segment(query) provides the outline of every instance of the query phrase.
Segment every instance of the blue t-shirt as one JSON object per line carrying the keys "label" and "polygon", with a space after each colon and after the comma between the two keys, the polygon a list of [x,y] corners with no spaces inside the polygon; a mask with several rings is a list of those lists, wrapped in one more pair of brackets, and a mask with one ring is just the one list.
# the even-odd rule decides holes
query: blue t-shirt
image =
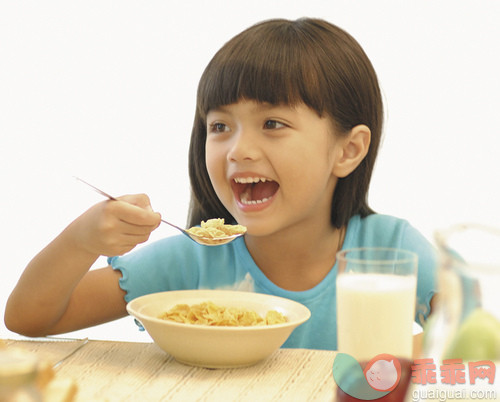
{"label": "blue t-shirt", "polygon": [[[336,285],[337,267],[336,263],[322,281],[311,289],[303,291],[291,291],[280,288],[266,277],[253,260],[246,246],[244,239],[240,238],[228,244],[215,247],[199,246],[183,235],[179,235],[166,238],[152,243],[124,256],[108,258],[110,265],[123,273],[119,285],[126,292],[125,301],[130,301],[135,298],[150,293],[172,290],[195,289],[226,289],[258,292],[292,299],[307,306],[311,312],[311,318],[294,331],[282,347],[337,350],[336,303]],[[427,240],[406,221],[386,215],[374,214],[363,219],[356,215],[349,220],[342,249],[361,247],[389,247],[405,249],[417,253],[419,259],[418,272],[416,321],[422,324],[430,310],[430,301],[436,290],[435,278],[436,258],[435,250]]]}

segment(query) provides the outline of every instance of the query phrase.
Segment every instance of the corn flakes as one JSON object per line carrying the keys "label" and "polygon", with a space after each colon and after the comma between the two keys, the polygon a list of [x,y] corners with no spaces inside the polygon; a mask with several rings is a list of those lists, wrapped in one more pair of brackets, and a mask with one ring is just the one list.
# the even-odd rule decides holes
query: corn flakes
{"label": "corn flakes", "polygon": [[242,234],[246,232],[246,227],[241,225],[235,225],[225,224],[224,218],[216,218],[214,219],[210,219],[206,221],[202,221],[200,226],[190,227],[192,228],[187,229],[187,232],[207,239],[213,239],[215,240],[238,234]]}
{"label": "corn flakes", "polygon": [[248,310],[243,308],[219,306],[209,301],[204,303],[190,305],[184,304],[178,304],[168,311],[160,315],[159,318],[167,320],[171,320],[179,323],[183,323],[199,325],[220,326],[245,326],[268,325],[283,323],[287,321],[286,317],[277,311],[273,310],[268,311],[264,318],[254,311]]}

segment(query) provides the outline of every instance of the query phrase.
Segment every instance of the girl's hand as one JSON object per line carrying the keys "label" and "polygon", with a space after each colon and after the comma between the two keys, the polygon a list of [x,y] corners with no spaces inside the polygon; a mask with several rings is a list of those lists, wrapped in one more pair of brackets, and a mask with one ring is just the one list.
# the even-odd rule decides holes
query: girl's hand
{"label": "girl's hand", "polygon": [[107,200],[95,205],[73,222],[68,229],[73,231],[76,246],[91,254],[109,256],[121,255],[133,249],[136,245],[147,241],[152,231],[158,227],[161,221],[161,215],[152,210],[148,196],[143,194],[120,196],[117,201]]}

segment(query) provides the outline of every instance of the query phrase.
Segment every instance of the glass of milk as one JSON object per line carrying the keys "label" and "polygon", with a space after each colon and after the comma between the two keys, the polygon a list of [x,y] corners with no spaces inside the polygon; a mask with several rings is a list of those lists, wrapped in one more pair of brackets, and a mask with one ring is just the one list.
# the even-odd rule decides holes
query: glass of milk
{"label": "glass of milk", "polygon": [[411,360],[413,344],[413,325],[415,314],[418,257],[415,253],[401,249],[387,248],[359,248],[340,251],[337,255],[338,273],[336,284],[337,298],[338,351],[352,356],[360,363],[366,362],[380,354],[389,354],[403,360]]}

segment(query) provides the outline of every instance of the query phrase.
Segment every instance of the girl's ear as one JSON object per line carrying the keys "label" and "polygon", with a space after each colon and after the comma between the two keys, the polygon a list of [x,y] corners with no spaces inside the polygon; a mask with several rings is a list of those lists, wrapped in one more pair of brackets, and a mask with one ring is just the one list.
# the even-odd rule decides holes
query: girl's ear
{"label": "girl's ear", "polygon": [[333,174],[338,177],[346,177],[353,171],[354,171],[364,158],[368,152],[371,139],[371,130],[365,125],[361,124],[354,127],[346,137],[341,137],[339,140],[339,155],[337,160],[333,169]]}

